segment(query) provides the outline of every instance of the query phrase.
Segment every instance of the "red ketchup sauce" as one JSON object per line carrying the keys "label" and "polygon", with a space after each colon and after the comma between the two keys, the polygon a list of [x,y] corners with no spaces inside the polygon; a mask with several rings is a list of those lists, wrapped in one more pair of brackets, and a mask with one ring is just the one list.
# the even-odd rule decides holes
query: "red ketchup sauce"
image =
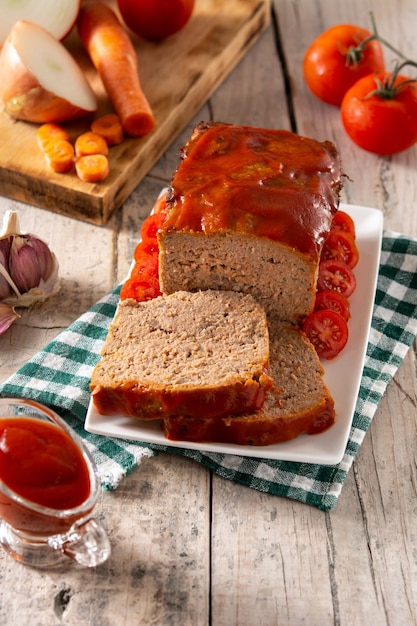
{"label": "red ketchup sauce", "polygon": [[167,217],[162,227],[163,231],[178,230],[209,233],[222,231],[241,232],[280,241],[317,260],[338,205],[341,186],[341,167],[335,147],[329,142],[320,142],[283,130],[273,130],[215,123],[200,124],[204,132],[196,133],[182,151],[182,161],[175,172],[167,204]]}
{"label": "red ketchup sauce", "polygon": [[58,514],[57,519],[50,513],[35,512],[11,499],[4,493],[0,492],[0,516],[13,527],[24,532],[46,534],[62,532],[71,525],[82,514],[68,516],[64,519],[59,519],[60,512],[78,507],[88,499],[91,489],[89,470],[82,453],[68,434],[53,424],[28,418],[6,417],[0,419],[0,481],[17,495],[37,505],[56,510]]}

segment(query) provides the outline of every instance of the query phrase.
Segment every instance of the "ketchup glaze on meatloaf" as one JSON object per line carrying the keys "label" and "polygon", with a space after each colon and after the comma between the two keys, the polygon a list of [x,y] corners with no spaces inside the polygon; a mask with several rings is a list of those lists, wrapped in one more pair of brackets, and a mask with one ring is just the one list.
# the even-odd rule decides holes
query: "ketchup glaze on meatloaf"
{"label": "ketchup glaze on meatloaf", "polygon": [[331,142],[321,142],[300,136],[285,130],[274,130],[216,123],[208,123],[197,126],[190,142],[181,150],[182,161],[174,176],[168,200],[168,216],[163,229],[210,233],[221,230],[246,233],[279,241],[317,260],[334,214],[338,208],[341,185],[341,168],[336,148]]}
{"label": "ketchup glaze on meatloaf", "polygon": [[181,154],[182,160],[173,176],[167,200],[167,217],[158,234],[159,256],[159,276],[162,292],[193,291],[205,289],[238,291],[251,294],[265,310],[269,321],[285,321],[297,324],[314,309],[318,268],[322,247],[330,230],[333,216],[337,210],[341,185],[341,166],[335,146],[329,142],[322,143],[282,130],[272,130],[218,123],[207,123],[198,125]]}

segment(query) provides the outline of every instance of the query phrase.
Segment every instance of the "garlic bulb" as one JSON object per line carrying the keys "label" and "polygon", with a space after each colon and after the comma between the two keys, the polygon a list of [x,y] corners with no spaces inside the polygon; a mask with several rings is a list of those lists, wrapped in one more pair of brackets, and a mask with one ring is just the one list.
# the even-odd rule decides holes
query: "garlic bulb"
{"label": "garlic bulb", "polygon": [[59,268],[57,258],[44,241],[32,234],[25,234],[20,231],[18,220],[18,215],[16,211],[7,211],[4,217],[3,228],[0,234],[0,300],[13,306],[20,307],[28,307],[38,301],[44,300],[58,291],[59,287],[58,272]]}

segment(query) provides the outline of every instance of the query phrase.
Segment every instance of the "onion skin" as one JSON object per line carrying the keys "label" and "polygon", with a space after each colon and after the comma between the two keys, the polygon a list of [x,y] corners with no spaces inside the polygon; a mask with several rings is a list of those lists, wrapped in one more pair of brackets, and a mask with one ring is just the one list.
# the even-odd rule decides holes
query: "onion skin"
{"label": "onion skin", "polygon": [[0,88],[0,97],[3,101],[4,105],[4,110],[12,117],[19,120],[35,123],[60,122],[76,119],[82,117],[91,112],[80,108],[42,88],[37,81],[33,78],[33,86],[29,88],[19,95],[15,95],[15,90],[11,89],[8,94],[3,95],[4,89],[4,84]]}
{"label": "onion skin", "polygon": [[4,109],[12,118],[34,123],[61,122],[76,119],[92,112],[78,106],[44,88],[39,81],[28,69],[20,57],[14,42],[14,30],[12,29],[0,53],[0,96]]}
{"label": "onion skin", "polygon": [[7,0],[0,0],[0,47],[3,45],[10,31],[15,23],[20,20],[26,20],[38,24],[44,28],[49,32],[57,39],[62,41],[72,30],[76,22],[81,5],[81,0],[50,0],[46,3],[41,0],[20,0],[19,2]]}
{"label": "onion skin", "polygon": [[20,315],[16,313],[13,307],[6,303],[0,301],[0,334],[6,331],[16,319],[20,318]]}

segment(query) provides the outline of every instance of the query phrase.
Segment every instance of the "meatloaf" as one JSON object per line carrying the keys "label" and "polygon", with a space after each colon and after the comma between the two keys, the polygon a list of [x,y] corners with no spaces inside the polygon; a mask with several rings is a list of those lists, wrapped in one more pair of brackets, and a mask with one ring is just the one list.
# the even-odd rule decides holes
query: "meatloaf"
{"label": "meatloaf", "polygon": [[198,442],[217,442],[247,445],[268,445],[293,439],[302,433],[315,434],[323,431],[332,425],[335,419],[334,402],[322,378],[323,370],[314,348],[304,334],[300,330],[283,323],[275,325],[275,335],[271,338],[270,353],[270,373],[274,380],[274,386],[267,393],[263,407],[257,411],[243,415],[223,417],[215,419],[202,419],[183,416],[165,418],[163,422],[164,435],[169,439]]}
{"label": "meatloaf", "polygon": [[94,370],[90,386],[94,403],[100,413],[109,415],[118,413],[146,420],[175,415],[184,415],[209,418],[252,411],[262,407],[267,389],[273,383],[268,374],[269,348],[269,335],[265,312],[252,296],[231,292],[209,290],[195,293],[181,292],[143,302],[128,299],[119,303],[118,310],[109,330],[102,352],[102,357]]}
{"label": "meatloaf", "polygon": [[296,323],[311,311],[314,305],[318,264],[322,247],[329,232],[333,216],[338,207],[342,175],[337,150],[332,143],[305,138],[284,130],[273,130],[218,123],[201,123],[195,130],[190,140],[181,151],[182,160],[173,176],[168,194],[167,217],[158,235],[159,255],[159,274],[162,292],[170,294],[180,290],[191,291],[209,289],[232,290],[252,294],[263,307],[269,318]]}

